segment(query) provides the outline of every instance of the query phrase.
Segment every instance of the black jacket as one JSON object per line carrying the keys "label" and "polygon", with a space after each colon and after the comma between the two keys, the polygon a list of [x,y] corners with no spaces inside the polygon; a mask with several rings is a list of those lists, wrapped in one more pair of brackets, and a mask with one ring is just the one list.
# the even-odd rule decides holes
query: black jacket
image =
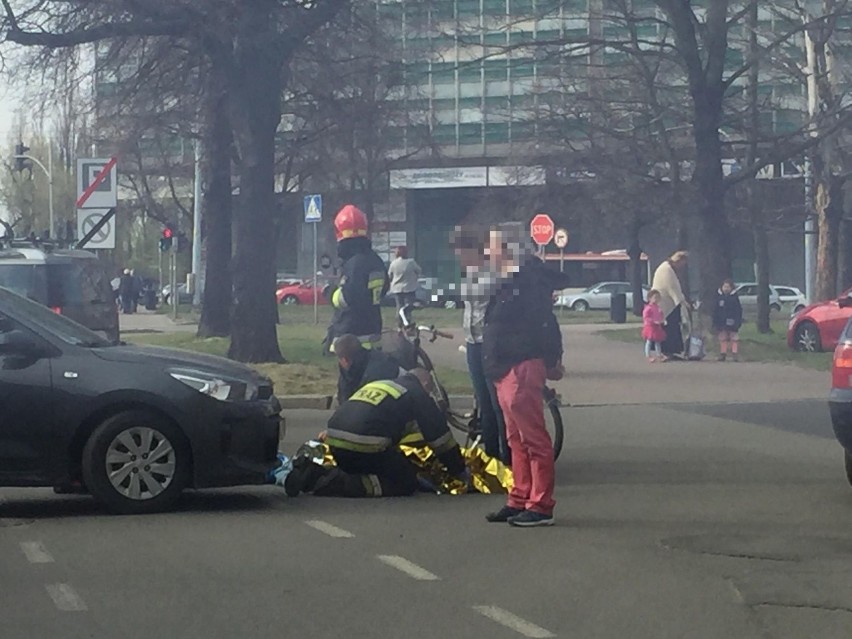
{"label": "black jacket", "polygon": [[486,311],[483,338],[483,363],[486,375],[495,380],[504,377],[515,365],[530,359],[543,359],[548,367],[554,366],[560,361],[563,351],[561,333],[553,309],[553,291],[567,287],[567,279],[563,274],[547,268],[538,258],[532,258],[508,281],[503,284],[492,298]]}
{"label": "black jacket", "polygon": [[380,380],[395,379],[403,373],[397,360],[388,354],[377,350],[362,350],[348,370],[341,369],[338,382],[338,400],[341,404],[347,400],[358,390],[367,383]]}
{"label": "black jacket", "polygon": [[331,294],[331,301],[335,309],[332,325],[333,336],[338,337],[348,332],[359,337],[372,336],[380,336],[382,330],[381,301],[390,286],[383,260],[372,250],[369,239],[360,237],[342,240],[338,246],[339,256],[343,259],[342,274],[339,287]]}
{"label": "black jacket", "polygon": [[737,295],[733,293],[726,294],[719,290],[716,296],[715,305],[713,311],[713,326],[716,331],[737,331],[741,328],[743,321],[743,314],[741,304]]}
{"label": "black jacket", "polygon": [[451,474],[458,475],[463,471],[465,466],[458,444],[449,430],[446,419],[434,401],[414,377],[407,375],[397,379],[373,381],[362,387],[338,408],[328,423],[326,443],[332,448],[364,453],[379,453],[396,446],[407,436],[414,435],[428,444]]}

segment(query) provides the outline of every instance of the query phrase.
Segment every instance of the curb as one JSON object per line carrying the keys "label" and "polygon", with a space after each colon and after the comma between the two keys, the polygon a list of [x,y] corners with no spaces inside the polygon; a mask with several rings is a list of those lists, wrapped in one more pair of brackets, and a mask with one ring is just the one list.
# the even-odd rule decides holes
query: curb
{"label": "curb", "polygon": [[[295,410],[299,409],[310,410],[330,410],[334,399],[331,395],[291,395],[278,397],[282,410]],[[450,400],[451,404],[455,405],[472,406],[474,400],[472,395],[451,395]]]}

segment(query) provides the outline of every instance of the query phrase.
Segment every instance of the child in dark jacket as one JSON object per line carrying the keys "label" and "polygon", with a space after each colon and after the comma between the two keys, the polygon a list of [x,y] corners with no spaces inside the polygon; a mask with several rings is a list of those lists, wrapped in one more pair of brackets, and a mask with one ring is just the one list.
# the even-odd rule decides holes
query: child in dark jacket
{"label": "child in dark jacket", "polygon": [[713,326],[718,336],[720,350],[719,361],[725,361],[727,357],[728,347],[730,345],[733,361],[739,361],[739,337],[738,333],[743,321],[742,308],[738,297],[734,292],[734,283],[730,280],[725,280],[717,294],[715,306],[713,312]]}

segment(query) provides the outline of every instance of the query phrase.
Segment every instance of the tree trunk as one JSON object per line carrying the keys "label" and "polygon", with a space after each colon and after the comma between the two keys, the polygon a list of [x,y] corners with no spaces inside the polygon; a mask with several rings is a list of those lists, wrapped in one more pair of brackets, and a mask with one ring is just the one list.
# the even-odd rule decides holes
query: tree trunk
{"label": "tree trunk", "polygon": [[849,222],[845,218],[841,220],[838,253],[838,279],[836,289],[839,292],[844,291],[848,286],[850,279],[850,261],[849,242],[852,236]]}
{"label": "tree trunk", "polygon": [[277,338],[277,307],[275,295],[276,271],[275,218],[276,202],[274,187],[276,134],[281,114],[281,91],[285,69],[279,52],[277,25],[274,19],[275,3],[267,1],[242,14],[237,45],[236,62],[232,79],[233,124],[241,155],[240,196],[235,218],[234,291],[234,308],[229,357],[244,362],[283,362]]}
{"label": "tree trunk", "polygon": [[641,259],[642,251],[640,241],[640,232],[642,227],[641,223],[638,219],[638,215],[635,214],[635,218],[630,227],[630,236],[628,248],[628,255],[630,259],[630,274],[629,278],[633,295],[633,314],[638,317],[642,316],[644,309],[643,289],[642,288],[643,265]]}
{"label": "tree trunk", "polygon": [[842,179],[828,174],[828,168],[818,160],[814,163],[815,177],[815,207],[818,220],[818,239],[816,289],[815,293],[818,301],[833,299],[837,296],[839,241],[840,228],[843,212]]}
{"label": "tree trunk", "polygon": [[758,290],[758,304],[757,327],[759,333],[767,334],[772,332],[770,320],[770,304],[769,295],[770,265],[768,236],[765,224],[761,220],[753,226],[753,235],[756,269],[756,275]]}
{"label": "tree trunk", "polygon": [[230,334],[233,292],[231,273],[232,241],[232,207],[231,162],[232,133],[229,112],[226,68],[216,56],[212,56],[211,75],[207,89],[203,129],[202,181],[205,185],[202,202],[205,235],[206,259],[201,318],[198,329],[198,337],[225,337]]}
{"label": "tree trunk", "polygon": [[698,215],[701,240],[697,247],[700,276],[700,299],[705,302],[712,300],[718,287],[724,279],[731,277],[730,227],[725,210],[725,195],[721,159],[721,148],[718,129],[718,116],[720,107],[715,98],[708,96],[703,100],[695,102],[695,118],[694,135],[696,147],[696,164],[694,177],[699,195]]}

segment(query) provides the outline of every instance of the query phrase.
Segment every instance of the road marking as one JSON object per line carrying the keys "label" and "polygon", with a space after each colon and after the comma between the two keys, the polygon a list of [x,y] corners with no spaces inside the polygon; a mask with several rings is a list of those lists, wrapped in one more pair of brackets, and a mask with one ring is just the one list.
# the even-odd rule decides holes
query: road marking
{"label": "road marking", "polygon": [[41,542],[35,541],[30,541],[28,542],[21,542],[20,546],[24,554],[29,562],[34,564],[51,563],[55,562],[53,558]]}
{"label": "road marking", "polygon": [[353,538],[354,534],[350,532],[323,521],[319,520],[309,520],[304,522],[304,523],[318,531],[334,538]]}
{"label": "road marking", "polygon": [[52,584],[46,585],[47,591],[56,606],[59,610],[71,612],[86,611],[87,607],[85,603],[82,599],[69,584],[63,584]]}
{"label": "road marking", "polygon": [[557,636],[545,629],[521,618],[497,606],[473,606],[473,609],[480,614],[531,639],[545,639]]}
{"label": "road marking", "polygon": [[439,577],[419,566],[400,556],[386,555],[378,555],[378,559],[384,563],[404,573],[417,580],[428,581],[439,580]]}

